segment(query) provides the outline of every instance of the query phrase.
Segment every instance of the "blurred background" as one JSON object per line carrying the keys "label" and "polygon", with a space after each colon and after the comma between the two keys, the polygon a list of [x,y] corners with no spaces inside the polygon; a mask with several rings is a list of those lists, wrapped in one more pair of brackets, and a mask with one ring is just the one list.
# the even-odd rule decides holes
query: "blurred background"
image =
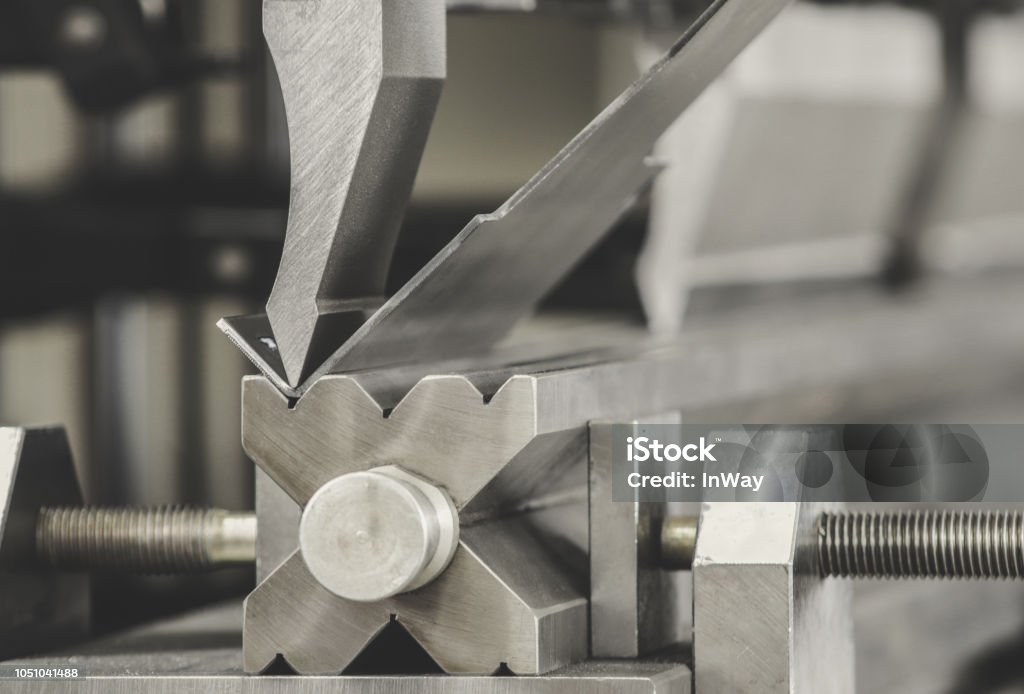
{"label": "blurred background", "polygon": [[[239,379],[252,368],[214,326],[219,317],[258,311],[269,294],[283,239],[288,192],[288,135],[275,77],[261,35],[261,3],[256,0],[6,0],[0,17],[0,422],[21,425],[62,423],[68,428],[87,501],[105,504],[198,504],[240,509],[252,507],[253,469],[239,447]],[[548,309],[615,312],[665,333],[729,300],[740,303],[875,279],[898,294],[928,272],[978,274],[1024,269],[1024,16],[1011,1],[932,0],[913,3],[845,2],[795,3],[759,38],[665,138],[657,155],[678,164],[548,300]],[[497,207],[664,50],[702,6],[696,0],[582,0],[502,2],[461,2],[449,19],[449,77],[392,268],[391,288],[400,286],[474,215]],[[248,590],[251,574],[229,572],[201,578],[97,580],[95,615],[107,628]],[[906,421],[941,421],[942,415],[1024,422],[1024,393],[1015,380],[974,399],[980,411],[934,401],[905,412]],[[1005,321],[1023,320],[1020,296],[1006,296]],[[1024,632],[1017,615],[1001,629]]]}

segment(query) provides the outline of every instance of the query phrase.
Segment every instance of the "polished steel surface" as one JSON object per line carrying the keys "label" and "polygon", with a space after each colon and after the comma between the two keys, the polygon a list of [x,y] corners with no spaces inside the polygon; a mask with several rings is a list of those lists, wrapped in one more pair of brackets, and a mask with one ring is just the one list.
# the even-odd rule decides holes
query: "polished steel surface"
{"label": "polished steel surface", "polygon": [[586,601],[570,577],[557,567],[520,520],[504,520],[462,528],[459,548],[447,569],[437,579],[414,592],[371,603],[346,601],[329,592],[310,574],[299,552],[292,556],[245,599],[244,668],[249,672],[261,672],[280,654],[301,674],[337,673],[346,668],[383,627],[393,620],[405,628],[446,672],[484,674],[495,672],[503,662],[516,674],[544,673],[586,658]]}
{"label": "polished steel surface", "polygon": [[[74,647],[59,654],[0,662],[0,691],[52,694],[174,694],[185,691],[201,694],[320,694],[577,694],[690,694],[690,669],[676,661],[588,661],[538,677],[478,677],[434,675],[297,677],[277,674],[254,677],[243,674],[240,640],[241,608],[237,602],[215,606]],[[17,667],[77,667],[86,677],[68,680],[26,680],[6,679]]]}
{"label": "polished steel surface", "polygon": [[255,504],[257,518],[256,569],[256,578],[257,584],[263,580],[298,548],[298,527],[302,510],[294,500],[261,469],[256,467]]}
{"label": "polished steel surface", "polygon": [[680,421],[678,413],[667,413],[621,423],[591,423],[589,440],[590,568],[591,597],[590,602],[591,656],[596,657],[635,657],[678,643],[690,640],[691,612],[691,588],[689,575],[662,571],[659,562],[659,532],[668,512],[667,504],[614,501],[612,494],[612,428],[627,426],[638,432],[646,424],[664,425]]}
{"label": "polished steel surface", "polygon": [[[418,590],[367,604],[339,598],[310,575],[302,551],[295,554],[260,584],[247,601],[246,669],[260,671],[280,652],[301,673],[340,672],[394,615],[448,672],[492,673],[503,661],[516,673],[542,673],[581,659],[586,653],[586,593],[559,557],[551,556],[518,521],[502,520],[461,527],[458,549],[444,573]],[[506,467],[535,466],[549,452],[577,439],[576,432],[537,430],[549,424],[538,416],[534,382],[529,378],[513,379],[488,401],[465,376],[441,376],[424,378],[388,413],[351,376],[327,376],[291,409],[278,390],[262,377],[244,381],[243,443],[255,462],[299,504],[316,507],[310,499],[334,479],[396,465],[443,488],[458,508],[464,507]],[[503,498],[514,501],[521,498],[518,489]]]}
{"label": "polished steel surface", "polygon": [[530,416],[535,409],[532,380],[526,377],[511,380],[488,401],[466,377],[458,375],[429,377],[420,381],[388,414],[353,376],[325,376],[293,407],[265,378],[251,377],[243,381],[242,443],[250,457],[297,502],[304,504],[322,486],[339,475],[393,463],[426,479],[442,483],[459,509],[465,505],[539,433]]}
{"label": "polished steel surface", "polygon": [[[448,672],[491,673],[504,662],[516,673],[541,673],[586,657],[586,592],[561,559],[539,545],[529,526],[514,518],[489,521],[478,513],[475,525],[463,525],[452,563],[432,582],[412,592],[368,603],[340,599],[311,575],[303,551],[297,552],[264,580],[247,600],[245,653],[247,671],[261,671],[279,652],[302,673],[340,672],[394,616]],[[396,465],[444,489],[456,507],[465,507],[506,468],[536,468],[538,459],[551,467],[546,454],[575,442],[579,433],[539,413],[533,378],[513,378],[487,401],[470,379],[462,375],[425,377],[388,413],[352,376],[327,376],[291,409],[278,390],[263,378],[247,378],[243,387],[243,443],[255,462],[298,503],[316,508],[316,495],[334,479]],[[515,487],[501,499],[514,502],[523,498],[523,490]]]}
{"label": "polished steel surface", "polygon": [[301,554],[309,570],[320,583],[338,597],[361,602],[374,602],[417,589],[434,579],[445,569],[455,553],[459,538],[458,514],[451,500],[443,490],[394,466],[383,466],[370,470],[342,475],[324,485],[310,500],[303,511],[299,532]]}
{"label": "polished steel surface", "polygon": [[823,580],[817,573],[815,528],[820,508],[810,504],[784,503],[711,503],[703,507],[693,567],[694,589],[694,660],[695,690],[704,694],[772,693],[795,694],[826,692],[850,694],[854,691],[853,625],[850,586],[844,582]]}
{"label": "polished steel surface", "polygon": [[[284,362],[284,375],[275,361],[264,359],[266,343],[227,320],[221,327],[277,386],[303,393],[325,372],[354,370],[405,362],[453,358],[485,352],[506,335],[600,238],[656,176],[659,168],[648,160],[657,139],[746,45],[770,22],[789,0],[716,0],[661,60],[631,86],[497,211],[476,217],[448,245],[329,357],[324,353],[322,366],[297,369],[274,319],[270,319]],[[312,336],[312,326],[301,333]]]}
{"label": "polished steel surface", "polygon": [[264,33],[276,67],[285,104],[291,156],[291,197],[286,238],[279,272],[266,309],[288,381],[297,386],[383,301],[385,281],[404,208],[410,194],[445,76],[445,4],[443,0],[385,0],[378,2],[263,0]]}
{"label": "polished steel surface", "polygon": [[35,528],[40,509],[46,505],[81,504],[81,496],[67,440],[61,428],[28,429],[0,427],[0,622],[3,632],[0,642],[0,658],[53,647],[69,640],[82,637],[87,632],[89,616],[89,579],[83,574],[46,572],[35,565]]}
{"label": "polished steel surface", "polygon": [[[394,406],[386,409],[350,376],[322,378],[294,407],[262,377],[245,380],[243,442],[258,466],[307,509],[316,507],[316,496],[334,481],[396,465],[443,488],[458,508],[467,510],[453,562],[431,582],[414,591],[368,604],[340,599],[309,574],[304,547],[264,580],[247,601],[246,668],[259,671],[279,652],[303,673],[336,673],[347,665],[394,616],[446,670],[488,674],[504,663],[518,674],[538,674],[587,656],[586,587],[566,561],[538,542],[537,527],[517,517],[496,519],[497,511],[529,501],[531,485],[561,489],[559,474],[583,473],[584,447],[552,466],[551,453],[572,451],[583,439],[585,419],[575,420],[571,429],[557,420],[557,410],[539,416],[537,387],[532,377],[513,378],[489,399],[465,376],[427,377]],[[514,474],[508,487],[495,481],[507,469],[529,472],[543,467],[553,475]],[[289,520],[274,517],[267,520],[277,533]],[[479,497],[490,501],[474,510],[466,508]],[[552,503],[572,502],[558,496]],[[388,562],[385,553],[373,560]],[[585,524],[586,508],[578,511]],[[586,478],[577,474],[579,488]]]}

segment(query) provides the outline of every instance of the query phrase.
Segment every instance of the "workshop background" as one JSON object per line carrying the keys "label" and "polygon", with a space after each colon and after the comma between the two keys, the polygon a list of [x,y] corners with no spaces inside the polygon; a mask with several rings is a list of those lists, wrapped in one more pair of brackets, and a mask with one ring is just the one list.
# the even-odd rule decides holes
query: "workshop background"
{"label": "workshop background", "polygon": [[[261,35],[261,4],[255,0],[141,0],[137,2],[26,0],[0,10],[0,423],[66,425],[87,502],[109,504],[197,504],[244,510],[252,506],[254,474],[239,445],[239,379],[253,368],[214,326],[219,317],[257,311],[269,293],[283,240],[288,191],[287,135],[277,84]],[[664,156],[681,161],[545,303],[550,314],[609,313],[670,333],[738,306],[784,303],[786,297],[874,282],[896,300],[934,272],[982,277],[1024,269],[1024,18],[1015,4],[940,0],[918,3],[804,3],[788,8],[664,138]],[[540,2],[537,11],[459,14],[449,17],[449,76],[401,236],[389,284],[397,288],[475,214],[496,208],[665,49],[694,4],[569,2]],[[857,585],[858,677],[862,691],[1006,691],[1024,686],[1024,589],[1014,584],[935,583]],[[1024,422],[1024,350],[976,371],[937,375],[964,384],[952,393],[865,413],[902,421]],[[198,578],[119,578],[96,582],[95,620],[106,630],[250,590],[253,572],[239,570]],[[1024,296],[1006,296],[997,320],[1024,321]],[[731,421],[776,420],[781,408],[753,409]],[[866,414],[851,401],[846,421]],[[791,411],[814,412],[813,397]]]}

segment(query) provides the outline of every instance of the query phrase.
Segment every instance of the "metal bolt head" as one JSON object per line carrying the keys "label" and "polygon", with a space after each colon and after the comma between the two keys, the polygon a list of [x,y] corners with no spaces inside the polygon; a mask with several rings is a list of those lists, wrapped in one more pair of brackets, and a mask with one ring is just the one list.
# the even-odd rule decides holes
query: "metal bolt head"
{"label": "metal bolt head", "polygon": [[374,602],[419,588],[434,579],[447,567],[458,545],[458,514],[447,493],[429,482],[393,466],[386,466],[367,471],[342,475],[327,483],[314,494],[303,511],[299,532],[301,553],[312,575],[327,589],[339,597],[359,602]]}
{"label": "metal bolt head", "polygon": [[661,526],[660,541],[661,567],[665,569],[672,570],[691,570],[696,545],[698,526],[698,518],[694,516],[672,516],[664,519]]}

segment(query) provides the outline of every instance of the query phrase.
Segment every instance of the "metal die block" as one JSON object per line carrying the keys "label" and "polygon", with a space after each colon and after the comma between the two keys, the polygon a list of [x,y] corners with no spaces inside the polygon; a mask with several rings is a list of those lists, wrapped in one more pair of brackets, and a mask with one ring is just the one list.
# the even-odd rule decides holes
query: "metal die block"
{"label": "metal die block", "polygon": [[[586,658],[586,590],[568,565],[534,537],[535,527],[522,517],[517,505],[537,502],[533,495],[542,482],[572,479],[574,470],[585,472],[584,426],[542,429],[535,384],[529,377],[512,377],[488,402],[469,380],[460,376],[429,377],[422,380],[388,413],[352,377],[333,376],[322,379],[294,407],[264,378],[245,380],[243,441],[248,454],[298,504],[308,509],[313,494],[333,480],[365,471],[401,470],[430,482],[449,496],[460,519],[458,545],[446,569],[431,582],[383,599],[362,602],[338,597],[312,576],[303,545],[261,583],[246,602],[244,655],[247,671],[262,671],[279,653],[303,675],[342,672],[392,618],[402,625],[446,671],[454,673],[491,673],[504,664],[515,673],[539,674]],[[506,469],[520,472],[508,478],[503,473]]]}
{"label": "metal die block", "polygon": [[590,502],[591,656],[596,657],[636,657],[689,639],[690,616],[689,611],[690,582],[688,573],[663,571],[658,564],[658,545],[662,521],[668,511],[668,503],[614,501],[612,495],[612,454],[613,430],[617,427],[628,427],[633,435],[638,435],[648,423],[665,425],[681,421],[678,412],[621,423],[595,422],[590,425]]}
{"label": "metal die block", "polygon": [[823,580],[818,575],[815,556],[815,519],[822,508],[816,504],[780,503],[708,503],[703,508],[693,567],[694,593],[694,662],[695,688],[704,694],[746,692],[799,694],[826,691],[838,693],[854,692],[851,597],[849,584]]}

